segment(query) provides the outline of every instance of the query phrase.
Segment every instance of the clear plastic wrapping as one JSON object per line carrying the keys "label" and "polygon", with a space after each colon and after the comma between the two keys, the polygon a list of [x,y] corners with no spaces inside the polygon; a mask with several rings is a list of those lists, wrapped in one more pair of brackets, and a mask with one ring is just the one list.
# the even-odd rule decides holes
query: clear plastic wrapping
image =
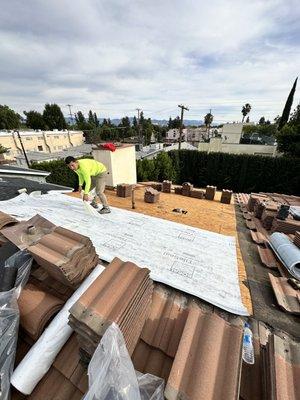
{"label": "clear plastic wrapping", "polygon": [[19,318],[19,311],[17,301],[19,295],[22,288],[26,284],[30,271],[32,260],[32,258],[28,252],[24,251],[20,251],[15,254],[6,260],[5,265],[1,267],[4,268],[17,269],[17,275],[15,285],[10,291],[0,292],[0,400],[6,400],[9,398],[10,386],[10,378],[13,369],[18,336]]}
{"label": "clear plastic wrapping", "polygon": [[83,400],[164,400],[164,380],[150,374],[146,374],[136,373],[126,347],[123,336],[117,324],[113,323],[106,331],[101,340],[92,358],[88,368],[89,384],[89,389]]}

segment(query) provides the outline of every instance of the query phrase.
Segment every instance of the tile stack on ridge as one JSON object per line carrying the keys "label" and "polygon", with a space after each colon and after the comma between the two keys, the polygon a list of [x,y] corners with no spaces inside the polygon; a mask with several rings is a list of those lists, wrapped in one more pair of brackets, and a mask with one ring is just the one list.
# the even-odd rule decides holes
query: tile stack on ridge
{"label": "tile stack on ridge", "polygon": [[0,211],[0,229],[4,228],[6,226],[10,226],[18,223],[18,221],[14,218],[10,216],[10,215]]}
{"label": "tile stack on ridge", "polygon": [[127,198],[125,197],[130,197],[133,189],[133,185],[123,183],[125,184],[118,184],[117,187],[117,196],[120,197]]}
{"label": "tile stack on ridge", "polygon": [[276,217],[277,213],[277,211],[274,211],[265,209],[262,214],[261,219],[262,226],[267,230],[270,230],[272,227],[273,222],[275,217]]}
{"label": "tile stack on ridge", "polygon": [[282,220],[275,218],[272,225],[272,232],[282,232],[288,234],[294,234],[298,231],[300,230],[300,221],[295,220],[289,217],[285,220]]}
{"label": "tile stack on ridge", "polygon": [[214,200],[215,195],[216,191],[217,188],[214,186],[207,185],[206,187],[205,198],[208,200],[212,200],[210,201]]}
{"label": "tile stack on ridge", "polygon": [[190,197],[194,198],[203,199],[205,196],[205,192],[201,190],[194,189],[190,191]]}
{"label": "tile stack on ridge", "polygon": [[140,335],[151,305],[153,288],[153,283],[149,275],[150,271],[146,268],[141,268],[130,262],[124,262],[116,257],[70,309],[69,322],[70,326],[74,329],[78,336],[79,342],[84,352],[91,356],[107,328],[112,322],[116,322],[124,336],[125,342],[130,355],[132,354]]}
{"label": "tile stack on ridge", "polygon": [[145,190],[144,201],[147,203],[156,203],[159,199],[159,197],[160,193],[156,190],[151,187],[147,187]]}
{"label": "tile stack on ridge", "polygon": [[187,182],[186,182],[182,184],[182,194],[183,196],[187,196],[190,197],[190,194],[193,189],[193,185],[191,183]]}
{"label": "tile stack on ridge", "polygon": [[166,180],[165,179],[162,183],[162,192],[167,193],[171,193],[172,185],[172,181]]}
{"label": "tile stack on ridge", "polygon": [[221,203],[227,204],[230,204],[231,202],[232,192],[233,194],[232,190],[228,190],[224,189],[222,190],[221,201],[220,199]]}
{"label": "tile stack on ridge", "polygon": [[268,199],[268,197],[262,194],[252,193],[251,194],[248,200],[247,207],[249,211],[253,212],[254,210],[255,205]]}
{"label": "tile stack on ridge", "polygon": [[46,219],[38,215],[28,221],[20,223],[9,228],[2,229],[1,231],[6,238],[21,249],[27,249],[32,255],[35,261],[51,276],[55,279],[68,286],[73,287],[77,287],[85,277],[98,263],[99,259],[89,238],[64,228],[56,226]]}
{"label": "tile stack on ridge", "polygon": [[295,232],[295,236],[294,237],[293,242],[299,249],[300,247],[300,231],[296,231],[298,232]]}

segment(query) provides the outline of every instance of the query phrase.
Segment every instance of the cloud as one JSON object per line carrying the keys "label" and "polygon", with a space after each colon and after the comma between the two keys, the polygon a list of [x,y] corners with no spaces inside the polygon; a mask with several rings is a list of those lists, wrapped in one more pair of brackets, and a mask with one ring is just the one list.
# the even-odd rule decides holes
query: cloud
{"label": "cloud", "polygon": [[202,119],[204,115],[211,107],[216,121],[240,120],[242,104],[249,101],[252,105],[251,118],[257,120],[263,115],[270,120],[280,113],[293,82],[299,72],[298,68],[300,59],[299,45],[300,29],[298,24],[300,11],[296,1],[285,2],[278,0],[243,2],[235,0],[229,2],[224,0],[198,1],[126,1],[66,0],[46,2],[30,0],[26,2],[12,0],[2,8],[0,19],[0,93],[2,101],[21,112],[25,109],[42,109],[45,102],[57,102],[67,114],[66,104],[73,104],[74,111],[81,110],[86,112],[91,108],[101,116],[117,117],[126,114],[133,115],[136,107],[143,108],[147,116],[165,118],[179,114],[177,104],[184,103],[191,108],[185,117]]}

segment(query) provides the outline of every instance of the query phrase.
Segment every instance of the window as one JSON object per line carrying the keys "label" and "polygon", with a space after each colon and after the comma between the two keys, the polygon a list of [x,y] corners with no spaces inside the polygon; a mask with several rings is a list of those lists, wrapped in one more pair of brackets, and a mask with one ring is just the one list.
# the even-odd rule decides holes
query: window
{"label": "window", "polygon": [[43,146],[39,145],[38,148],[39,151],[43,151]]}
{"label": "window", "polygon": [[28,141],[32,140],[32,138],[30,137],[26,137],[27,142]]}
{"label": "window", "polygon": [[55,139],[59,139],[59,136],[54,136]]}

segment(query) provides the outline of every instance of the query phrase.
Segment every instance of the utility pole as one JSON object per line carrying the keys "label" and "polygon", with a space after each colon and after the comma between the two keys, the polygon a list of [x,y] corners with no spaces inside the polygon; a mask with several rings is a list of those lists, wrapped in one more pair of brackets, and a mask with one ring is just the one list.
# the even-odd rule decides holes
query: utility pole
{"label": "utility pole", "polygon": [[189,108],[188,108],[183,105],[178,105],[179,108],[181,108],[181,112],[180,127],[179,140],[179,144],[178,148],[180,151],[181,147],[182,135],[183,119],[184,111],[185,110],[189,111]]}
{"label": "utility pole", "polygon": [[141,133],[140,124],[140,113],[141,109],[140,108],[136,108],[136,109],[138,113],[138,134],[139,138],[140,150],[142,150],[141,148],[143,144],[142,141]]}
{"label": "utility pole", "polygon": [[65,105],[69,108],[69,113],[71,120],[73,126],[73,115],[71,111],[71,109],[72,105],[70,104]]}
{"label": "utility pole", "polygon": [[15,130],[16,133],[17,131],[17,135],[19,139],[23,152],[28,168],[30,168],[30,165],[25,149],[20,135],[19,130]]}

